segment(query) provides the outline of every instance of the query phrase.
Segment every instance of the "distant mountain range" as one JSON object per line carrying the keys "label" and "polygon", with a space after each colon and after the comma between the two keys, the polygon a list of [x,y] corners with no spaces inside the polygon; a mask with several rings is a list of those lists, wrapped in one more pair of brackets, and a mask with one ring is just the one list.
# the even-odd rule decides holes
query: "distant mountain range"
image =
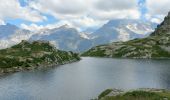
{"label": "distant mountain range", "polygon": [[0,25],[0,49],[9,47],[21,42],[23,40],[27,40],[35,33],[33,33],[29,31],[24,29],[20,29],[20,28],[14,25],[8,24],[4,25]]}
{"label": "distant mountain range", "polygon": [[83,33],[79,33],[75,28],[72,28],[67,25],[65,25],[58,28],[56,28],[49,30],[44,30],[38,33],[39,34],[31,35],[33,36],[29,39],[32,40],[45,40],[49,41],[58,48],[62,50],[71,51],[80,52],[88,49],[92,44],[91,40],[84,34]]}
{"label": "distant mountain range", "polygon": [[166,16],[163,22],[159,25],[157,27],[153,33],[147,37],[145,38],[138,39],[134,39],[129,41],[123,42],[114,42],[109,44],[101,45],[97,46],[92,48],[86,52],[82,54],[83,56],[108,57],[115,57],[132,58],[170,58],[170,11],[168,15],[169,16]]}
{"label": "distant mountain range", "polygon": [[90,35],[95,38],[92,40],[96,43],[94,44],[99,44],[97,45],[109,43],[117,41],[125,41],[136,38],[141,38],[145,37],[149,35],[149,33],[153,32],[155,27],[156,27],[156,24],[148,22],[146,22],[138,20],[122,19],[120,19],[116,20],[112,20],[107,23],[100,28],[92,34]]}
{"label": "distant mountain range", "polygon": [[64,25],[60,27],[52,29],[45,29],[41,30],[38,32],[32,32],[28,30],[22,29],[19,28],[14,25],[8,24],[4,25],[0,25],[0,48],[6,48],[21,42],[23,40],[27,40],[31,41],[36,40],[44,40],[49,41],[59,49],[68,51],[81,52],[85,51],[89,49],[94,46],[96,46],[102,44],[110,43],[116,41],[126,41],[130,39],[145,37],[149,35],[154,29],[157,26],[154,24],[149,22],[145,22],[138,20],[134,20],[120,19],[118,20],[112,20],[107,23],[97,30],[89,34],[81,32],[78,31],[78,30],[67,25]]}

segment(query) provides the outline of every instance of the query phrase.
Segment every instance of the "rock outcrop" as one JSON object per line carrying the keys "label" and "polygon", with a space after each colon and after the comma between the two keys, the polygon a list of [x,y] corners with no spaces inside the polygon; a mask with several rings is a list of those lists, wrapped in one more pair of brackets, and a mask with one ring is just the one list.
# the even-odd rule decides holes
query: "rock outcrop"
{"label": "rock outcrop", "polygon": [[33,41],[35,42],[22,41],[22,42],[16,45],[6,49],[0,50],[0,74],[6,73],[19,71],[24,70],[38,69],[39,68],[46,67],[63,64],[69,63],[71,62],[80,60],[80,59],[79,55],[70,51],[71,52],[69,52],[58,50],[52,45],[48,42],[44,41]]}
{"label": "rock outcrop", "polygon": [[157,35],[159,35],[170,34],[170,13],[169,11],[168,16],[165,17],[163,22],[159,25],[157,27],[155,31],[151,34],[152,36]]}

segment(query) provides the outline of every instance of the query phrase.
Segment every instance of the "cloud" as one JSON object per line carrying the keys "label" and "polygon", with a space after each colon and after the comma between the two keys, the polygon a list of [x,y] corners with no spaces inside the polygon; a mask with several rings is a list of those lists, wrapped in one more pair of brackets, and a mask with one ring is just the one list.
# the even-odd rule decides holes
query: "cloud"
{"label": "cloud", "polygon": [[48,0],[48,4],[46,0],[37,0],[35,1],[31,1],[29,4],[29,6],[41,12],[41,13],[45,13],[50,14],[56,17],[57,18],[61,19],[70,18],[77,18],[77,16],[82,16],[83,13],[86,12],[86,11],[88,7],[87,1],[79,0]]}
{"label": "cloud", "polygon": [[99,26],[105,22],[112,19],[118,19],[122,18],[131,19],[137,19],[140,17],[140,13],[138,9],[138,4],[137,0],[131,0],[129,4],[129,0],[48,0],[48,2],[47,4],[47,0],[37,0],[35,1],[33,0],[28,3],[29,7],[38,11],[44,14],[48,14],[53,16],[60,21],[58,22],[61,23],[68,23],[76,27],[78,26],[82,28],[84,27]]}
{"label": "cloud", "polygon": [[96,8],[98,8],[98,9],[107,11],[110,10],[108,11],[113,10],[123,10],[132,9],[136,9],[137,3],[138,5],[137,0],[131,0],[129,3],[129,0],[97,0],[95,4]]}
{"label": "cloud", "polygon": [[148,10],[151,15],[163,15],[163,16],[167,15],[167,14],[170,10],[169,6],[170,4],[170,0],[160,0],[162,1],[156,0],[146,0],[146,5]]}
{"label": "cloud", "polygon": [[168,13],[170,10],[169,6],[170,2],[170,0],[160,0],[162,1],[156,0],[146,0],[146,7],[148,11],[147,16],[149,16],[150,20],[157,23],[160,23],[163,19]]}
{"label": "cloud", "polygon": [[46,17],[41,15],[38,11],[32,10],[31,8],[27,7],[22,7],[19,2],[18,0],[1,0],[0,7],[0,18],[2,21],[8,19],[22,19],[33,22],[37,22],[42,21],[46,19]]}
{"label": "cloud", "polygon": [[120,19],[138,19],[140,16],[140,14],[138,10],[136,9],[137,10],[130,9],[128,10],[119,10],[107,11],[103,11],[97,10],[92,13],[91,12],[91,17],[95,19],[101,20],[105,20]]}
{"label": "cloud", "polygon": [[[138,10],[138,5],[137,0],[131,0],[130,4],[129,1],[129,0],[93,0],[48,0],[48,4],[46,0],[37,0],[29,3],[29,6],[41,12],[42,13],[47,13],[52,15],[56,17],[57,18],[62,19],[66,19],[79,18],[85,16],[83,15],[88,16],[91,14],[96,13],[96,11],[101,11],[101,13],[114,13],[120,12],[122,13],[120,16],[124,14],[126,16],[124,17],[129,16],[133,18],[134,15],[132,15],[128,14],[128,11],[135,12],[139,11]],[[138,13],[135,14],[139,15]],[[127,13],[124,13],[125,11]],[[115,15],[118,16],[120,15]],[[122,12],[123,10],[124,12]],[[113,14],[109,14],[111,15]]]}
{"label": "cloud", "polygon": [[21,28],[32,31],[34,32],[45,28],[43,25],[39,25],[39,26],[33,23],[29,25],[23,24],[20,25]]}
{"label": "cloud", "polygon": [[105,22],[106,21],[94,20],[92,19],[87,17],[83,17],[83,18],[68,20],[60,20],[60,21],[53,24],[42,25],[38,25],[34,23],[30,24],[31,25],[24,24],[24,23],[20,25],[21,28],[32,31],[33,32],[34,32],[45,29],[51,29],[59,27],[66,25],[68,25],[70,27],[75,28],[79,31],[83,31],[88,27],[97,27],[102,26]]}
{"label": "cloud", "polygon": [[58,28],[64,25],[69,25],[67,26],[76,28],[78,27],[74,27],[71,23],[70,25],[70,22],[66,21],[60,21],[60,22],[52,24],[42,25],[38,25],[34,23],[30,24],[31,25],[24,24],[24,23],[19,26],[23,29],[29,30],[35,33],[36,32],[38,32],[45,29],[49,29]]}
{"label": "cloud", "polygon": [[0,25],[4,25],[6,23],[4,21],[0,19]]}

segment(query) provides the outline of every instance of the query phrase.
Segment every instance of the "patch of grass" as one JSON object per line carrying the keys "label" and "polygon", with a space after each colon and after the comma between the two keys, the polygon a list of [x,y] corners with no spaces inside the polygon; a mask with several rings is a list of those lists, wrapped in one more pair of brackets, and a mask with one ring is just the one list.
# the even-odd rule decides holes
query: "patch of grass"
{"label": "patch of grass", "polygon": [[153,52],[152,57],[170,57],[170,53],[162,49],[161,47],[157,46],[153,46]]}
{"label": "patch of grass", "polygon": [[115,96],[106,96],[101,99],[98,100],[169,100],[170,99],[169,96],[170,95],[168,91],[168,93],[162,93],[164,92],[160,93],[159,92],[157,93],[158,92],[153,92],[139,91],[135,91],[131,92],[128,92],[124,94]]}
{"label": "patch of grass", "polygon": [[97,50],[90,50],[82,54],[81,56],[89,56],[98,57],[102,57],[106,56],[105,51],[106,50],[101,50],[100,48],[96,47]]}
{"label": "patch of grass", "polygon": [[100,98],[104,97],[109,94],[109,93],[113,91],[112,89],[108,89],[106,90],[99,95],[98,98],[98,99],[102,99]]}

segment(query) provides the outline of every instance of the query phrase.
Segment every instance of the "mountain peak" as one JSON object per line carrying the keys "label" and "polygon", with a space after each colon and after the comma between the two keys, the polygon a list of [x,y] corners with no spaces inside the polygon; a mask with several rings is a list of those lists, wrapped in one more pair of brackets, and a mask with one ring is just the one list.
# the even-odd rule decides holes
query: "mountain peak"
{"label": "mountain peak", "polygon": [[158,35],[170,34],[170,11],[166,17],[165,17],[163,22],[159,25],[157,27],[153,33],[152,32],[151,36]]}
{"label": "mountain peak", "polygon": [[65,24],[59,27],[60,28],[72,28],[67,24]]}

